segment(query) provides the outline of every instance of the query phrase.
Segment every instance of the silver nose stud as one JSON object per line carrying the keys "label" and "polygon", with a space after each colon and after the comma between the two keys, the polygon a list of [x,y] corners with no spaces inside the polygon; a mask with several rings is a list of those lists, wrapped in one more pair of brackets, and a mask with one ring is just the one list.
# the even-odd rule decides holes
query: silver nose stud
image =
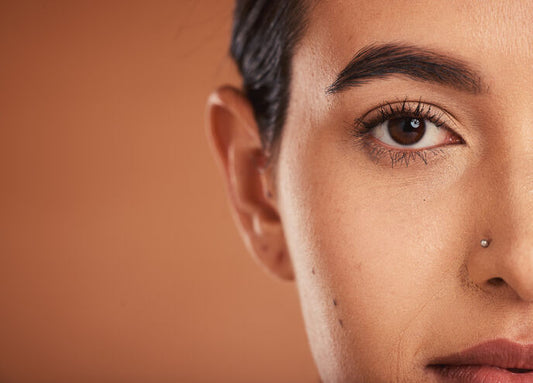
{"label": "silver nose stud", "polygon": [[481,247],[486,248],[488,248],[490,244],[490,241],[486,239],[482,239],[480,242]]}

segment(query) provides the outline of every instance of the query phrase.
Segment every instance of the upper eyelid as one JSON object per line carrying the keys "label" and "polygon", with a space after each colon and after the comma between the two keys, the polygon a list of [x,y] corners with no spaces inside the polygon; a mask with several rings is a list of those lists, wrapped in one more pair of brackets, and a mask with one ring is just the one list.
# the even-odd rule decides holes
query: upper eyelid
{"label": "upper eyelid", "polygon": [[[435,108],[445,116],[447,117],[446,125],[451,124],[450,128],[456,128],[459,126],[459,122],[457,118],[454,114],[442,107],[436,104],[430,102],[426,102],[421,99],[415,100],[404,99],[391,102],[383,102],[369,111],[365,113],[362,117],[356,118],[355,122],[358,124],[364,123],[366,119],[373,114],[377,113],[390,107],[396,107],[399,105],[410,105],[408,112],[410,111],[413,112],[412,108],[412,104],[418,105],[422,105],[426,108],[428,107]],[[394,110],[394,113],[399,113],[399,110]]]}
{"label": "upper eyelid", "polygon": [[406,99],[404,100],[399,100],[391,102],[389,101],[385,101],[381,103],[368,112],[363,115],[362,118],[370,114],[374,111],[378,110],[382,108],[386,108],[390,106],[394,106],[399,104],[404,105],[404,104],[409,105],[415,104],[419,105],[428,106],[436,108],[441,111],[442,111],[447,115],[457,119],[455,115],[444,108],[436,104],[429,102],[422,101],[421,99],[413,100]]}

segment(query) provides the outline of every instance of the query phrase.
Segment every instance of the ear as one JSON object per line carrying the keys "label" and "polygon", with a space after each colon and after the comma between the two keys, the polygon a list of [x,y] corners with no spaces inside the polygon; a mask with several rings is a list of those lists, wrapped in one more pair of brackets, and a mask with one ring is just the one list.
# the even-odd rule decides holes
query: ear
{"label": "ear", "polygon": [[274,274],[283,279],[294,280],[292,264],[287,249],[279,213],[277,207],[272,168],[265,168],[266,156],[262,148],[259,131],[251,105],[242,92],[235,88],[227,86],[218,89],[210,96],[207,106],[207,136],[223,175],[233,214],[240,232],[248,249],[261,264]]}

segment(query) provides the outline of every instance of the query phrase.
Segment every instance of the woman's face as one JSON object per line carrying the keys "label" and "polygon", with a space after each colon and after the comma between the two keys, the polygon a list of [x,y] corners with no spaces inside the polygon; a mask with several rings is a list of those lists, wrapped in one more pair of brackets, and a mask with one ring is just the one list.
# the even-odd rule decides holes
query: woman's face
{"label": "woman's face", "polygon": [[[312,351],[324,382],[415,382],[446,381],[442,369],[428,367],[446,357],[490,340],[505,339],[522,344],[533,343],[533,5],[528,1],[404,0],[386,1],[321,0],[310,10],[308,27],[294,56],[290,103],[277,164],[277,204],[295,275]],[[525,381],[527,376],[487,367],[451,367],[451,373],[465,374],[465,381]],[[329,88],[357,52],[387,48],[387,60],[366,54],[336,88]],[[489,248],[480,247],[481,239],[490,239]]]}

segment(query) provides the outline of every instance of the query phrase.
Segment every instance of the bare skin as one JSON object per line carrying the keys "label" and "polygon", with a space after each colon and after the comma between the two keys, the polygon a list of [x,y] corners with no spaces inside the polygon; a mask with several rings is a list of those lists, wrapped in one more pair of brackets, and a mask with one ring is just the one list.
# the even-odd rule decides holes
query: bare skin
{"label": "bare skin", "polygon": [[[273,273],[297,284],[311,348],[323,382],[429,382],[442,380],[427,367],[434,359],[491,340],[504,338],[520,344],[533,344],[533,60],[533,7],[529,1],[397,0],[391,2],[322,0],[311,10],[309,26],[295,54],[290,103],[278,157],[272,167],[261,172],[261,145],[250,105],[238,90],[226,87],[215,92],[209,102],[209,137],[224,172],[236,222],[251,252]],[[333,93],[326,91],[357,52],[370,45],[391,43],[416,47],[462,62],[476,74],[479,87],[473,92],[446,84],[397,74],[372,79],[361,85]],[[390,119],[362,132],[362,122],[404,108],[403,121],[415,127],[425,125],[426,147],[403,146],[382,133],[392,126]],[[490,239],[490,247],[480,247],[480,239]],[[412,113],[406,121],[405,109]]]}

